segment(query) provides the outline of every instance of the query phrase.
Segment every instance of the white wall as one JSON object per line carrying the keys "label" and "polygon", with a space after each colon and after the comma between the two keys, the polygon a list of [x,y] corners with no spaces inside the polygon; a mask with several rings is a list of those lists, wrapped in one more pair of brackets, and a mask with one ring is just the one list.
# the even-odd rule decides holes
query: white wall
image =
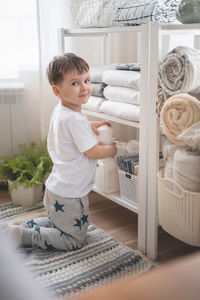
{"label": "white wall", "polygon": [[[41,48],[42,90],[41,113],[41,130],[42,136],[46,136],[48,131],[49,120],[51,112],[57,101],[56,97],[52,93],[46,77],[45,71],[48,63],[52,58],[52,57],[58,53],[57,42],[57,28],[61,27],[66,28],[72,28],[74,24],[70,7],[74,0],[69,1],[63,0],[39,0],[41,43]],[[92,37],[88,38],[84,37],[78,38],[70,38],[66,39],[66,52],[73,52],[87,60],[90,66],[97,66],[103,64],[103,47],[101,38]],[[122,34],[113,34],[111,38],[111,63],[116,62],[133,62],[137,60],[137,51],[136,34],[124,33]]]}

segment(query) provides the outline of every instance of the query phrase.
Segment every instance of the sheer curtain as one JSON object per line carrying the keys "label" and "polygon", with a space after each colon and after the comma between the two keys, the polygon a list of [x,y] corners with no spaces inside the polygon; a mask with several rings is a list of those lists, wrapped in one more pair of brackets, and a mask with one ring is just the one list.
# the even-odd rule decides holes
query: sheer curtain
{"label": "sheer curtain", "polygon": [[14,154],[19,151],[18,144],[33,141],[38,142],[41,138],[47,136],[50,115],[53,108],[57,102],[56,98],[52,93],[46,78],[46,67],[50,59],[58,53],[57,40],[57,27],[71,27],[71,21],[70,0],[28,0],[8,0],[1,4],[0,17],[0,35],[1,39],[0,56],[0,151],[0,155]]}

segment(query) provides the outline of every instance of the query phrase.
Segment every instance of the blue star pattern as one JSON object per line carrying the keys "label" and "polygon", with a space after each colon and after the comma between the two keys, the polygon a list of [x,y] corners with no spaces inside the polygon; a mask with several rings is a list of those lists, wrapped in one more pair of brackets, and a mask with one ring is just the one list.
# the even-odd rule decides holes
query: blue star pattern
{"label": "blue star pattern", "polygon": [[83,224],[88,223],[88,215],[83,215],[81,219],[82,221],[82,225],[85,225]]}
{"label": "blue star pattern", "polygon": [[35,232],[36,230],[39,234],[40,232],[40,227],[36,226],[38,227],[35,227]]}
{"label": "blue star pattern", "polygon": [[79,227],[80,231],[81,229],[81,220],[80,219],[76,219],[76,224],[72,225],[75,227]]}
{"label": "blue star pattern", "polygon": [[53,245],[47,243],[46,239],[45,241],[45,245],[47,248],[46,249],[51,250],[55,250],[57,249],[53,247]]}
{"label": "blue star pattern", "polygon": [[32,226],[37,225],[37,223],[35,223],[33,219],[32,220],[28,220],[27,223],[29,226],[34,227]]}
{"label": "blue star pattern", "polygon": [[60,210],[60,211],[64,212],[63,207],[64,205],[59,204],[57,200],[56,199],[56,203],[54,205],[56,212]]}

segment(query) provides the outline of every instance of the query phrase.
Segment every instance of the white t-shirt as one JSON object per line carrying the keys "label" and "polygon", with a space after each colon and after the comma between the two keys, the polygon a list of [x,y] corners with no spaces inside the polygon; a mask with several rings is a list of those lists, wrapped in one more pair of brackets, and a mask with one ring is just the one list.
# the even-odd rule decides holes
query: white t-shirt
{"label": "white t-shirt", "polygon": [[49,154],[53,162],[53,169],[46,182],[46,186],[49,191],[59,196],[73,198],[82,197],[88,194],[92,188],[96,170],[97,160],[88,158],[84,153],[86,151],[90,149],[97,144],[96,138],[86,117],[79,112],[75,112],[59,103],[54,109],[51,116],[47,144]]}

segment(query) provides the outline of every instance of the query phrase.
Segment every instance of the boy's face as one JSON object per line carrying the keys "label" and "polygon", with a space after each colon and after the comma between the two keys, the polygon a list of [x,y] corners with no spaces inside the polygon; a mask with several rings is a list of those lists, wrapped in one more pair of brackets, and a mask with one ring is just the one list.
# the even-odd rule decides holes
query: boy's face
{"label": "boy's face", "polygon": [[62,104],[67,107],[75,111],[81,112],[81,105],[87,102],[91,94],[91,89],[92,91],[90,80],[90,76],[89,72],[78,74],[76,70],[74,70],[66,73],[62,82],[56,85],[53,85],[52,88],[54,94],[60,98]]}

